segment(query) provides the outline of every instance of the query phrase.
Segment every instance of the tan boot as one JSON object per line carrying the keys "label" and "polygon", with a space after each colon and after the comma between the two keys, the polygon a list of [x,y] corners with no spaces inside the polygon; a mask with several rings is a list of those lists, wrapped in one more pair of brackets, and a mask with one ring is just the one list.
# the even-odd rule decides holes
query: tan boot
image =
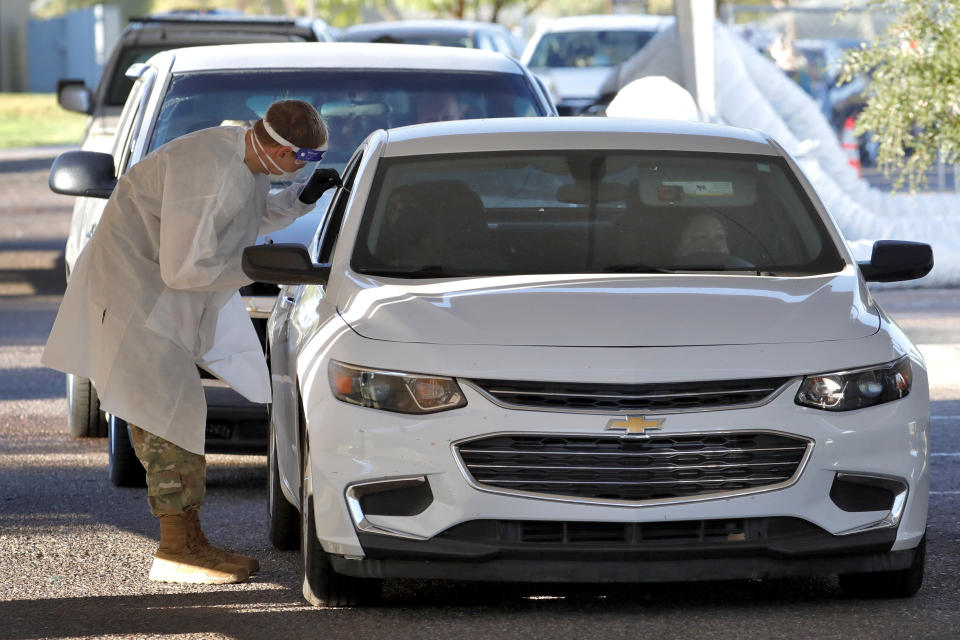
{"label": "tan boot", "polygon": [[248,578],[249,574],[245,568],[222,561],[206,553],[198,553],[189,547],[187,541],[187,517],[183,515],[160,516],[161,530],[160,546],[155,554],[149,575],[150,580],[161,582],[201,584],[222,584],[242,582]]}
{"label": "tan boot", "polygon": [[184,513],[187,526],[187,545],[195,552],[209,555],[219,561],[242,567],[250,574],[257,572],[260,566],[258,561],[254,558],[220,549],[210,544],[202,530],[197,509],[190,509]]}

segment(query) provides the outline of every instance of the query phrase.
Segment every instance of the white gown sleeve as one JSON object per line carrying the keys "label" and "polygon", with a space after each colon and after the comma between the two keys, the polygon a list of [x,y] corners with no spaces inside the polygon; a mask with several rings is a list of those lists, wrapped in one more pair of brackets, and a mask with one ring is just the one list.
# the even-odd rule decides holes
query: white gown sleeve
{"label": "white gown sleeve", "polygon": [[305,182],[295,182],[287,188],[268,194],[264,213],[258,235],[261,235],[284,228],[292,223],[298,218],[312,210],[315,205],[300,202],[298,196]]}
{"label": "white gown sleeve", "polygon": [[245,209],[249,188],[236,184],[220,167],[226,166],[207,148],[199,147],[188,163],[177,157],[168,157],[164,173],[160,220],[159,262],[163,281],[170,288],[202,292],[237,289],[252,282],[241,270],[241,254],[223,256],[221,246],[226,236],[243,231],[244,221],[235,218]]}

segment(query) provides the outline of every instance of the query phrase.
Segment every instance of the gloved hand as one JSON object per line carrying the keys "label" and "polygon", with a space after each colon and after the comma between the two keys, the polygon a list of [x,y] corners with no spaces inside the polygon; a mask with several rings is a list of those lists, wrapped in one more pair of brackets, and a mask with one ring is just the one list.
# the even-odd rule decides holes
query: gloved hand
{"label": "gloved hand", "polygon": [[342,186],[342,181],[336,170],[331,168],[317,168],[300,192],[299,197],[300,201],[307,204],[314,204],[322,195],[326,191],[332,187],[337,186]]}

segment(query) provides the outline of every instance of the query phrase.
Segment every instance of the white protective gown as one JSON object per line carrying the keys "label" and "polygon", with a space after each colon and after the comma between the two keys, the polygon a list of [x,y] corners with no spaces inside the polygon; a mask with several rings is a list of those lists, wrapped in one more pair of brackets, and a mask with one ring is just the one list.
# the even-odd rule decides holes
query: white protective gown
{"label": "white protective gown", "polygon": [[253,402],[270,402],[269,376],[259,340],[236,290],[251,282],[240,269],[243,248],[255,243],[257,236],[286,226],[314,207],[298,201],[299,184],[269,195],[270,179],[264,174],[253,174],[244,163],[245,128],[220,127],[202,130],[171,141],[145,157],[120,178],[92,238],[78,258],[41,360],[45,366],[92,379],[104,410],[195,453],[204,453],[206,404],[197,364],[209,369]]}

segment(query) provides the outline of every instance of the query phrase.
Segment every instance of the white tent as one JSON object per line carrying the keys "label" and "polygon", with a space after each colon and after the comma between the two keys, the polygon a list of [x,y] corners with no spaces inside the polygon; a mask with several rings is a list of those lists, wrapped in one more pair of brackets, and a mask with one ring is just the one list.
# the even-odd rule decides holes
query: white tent
{"label": "white tent", "polygon": [[[717,120],[730,125],[760,130],[774,138],[797,160],[825,203],[859,259],[868,259],[873,242],[879,239],[913,240],[930,243],[934,247],[935,267],[926,278],[906,284],[913,286],[960,286],[960,196],[938,194],[892,194],[873,189],[850,165],[833,130],[813,100],[778,68],[728,28],[718,23],[715,30],[716,50],[715,60]],[[646,76],[663,76],[675,83],[682,84],[679,43],[674,29],[670,28],[659,35],[623,65],[617,81],[620,88]],[[638,94],[632,90],[632,101],[660,100],[655,93]]]}

